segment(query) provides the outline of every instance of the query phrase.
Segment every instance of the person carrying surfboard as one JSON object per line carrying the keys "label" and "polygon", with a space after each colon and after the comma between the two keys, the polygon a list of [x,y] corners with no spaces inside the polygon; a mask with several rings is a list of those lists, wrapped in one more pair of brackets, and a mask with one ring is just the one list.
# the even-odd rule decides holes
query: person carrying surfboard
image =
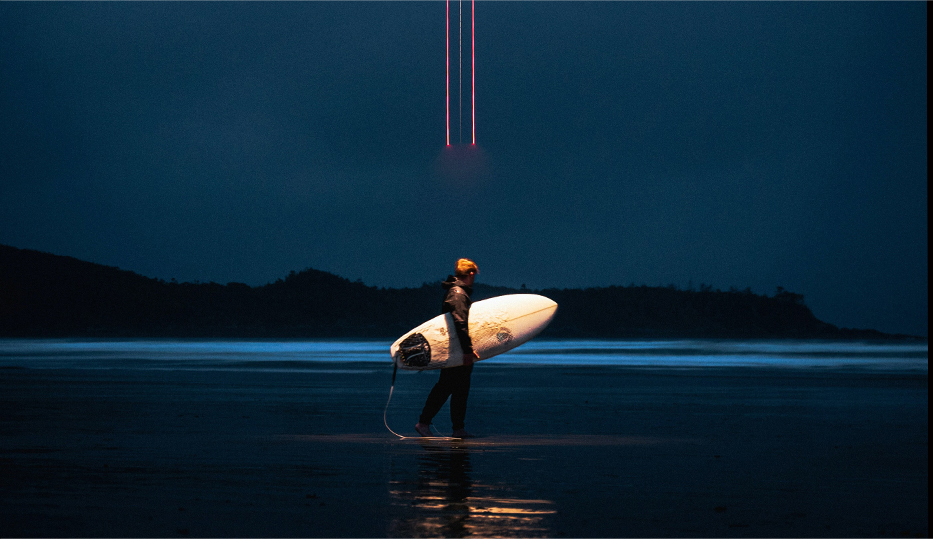
{"label": "person carrying surfboard", "polygon": [[415,429],[423,437],[433,437],[430,427],[431,422],[449,397],[451,400],[450,411],[453,430],[452,437],[463,438],[472,436],[465,430],[466,408],[474,359],[479,359],[479,355],[473,350],[472,341],[468,332],[469,311],[471,304],[472,285],[479,271],[476,263],[471,260],[463,258],[457,261],[454,275],[450,275],[441,285],[447,290],[442,305],[442,314],[450,312],[463,353],[463,365],[441,369],[439,380],[429,393]]}

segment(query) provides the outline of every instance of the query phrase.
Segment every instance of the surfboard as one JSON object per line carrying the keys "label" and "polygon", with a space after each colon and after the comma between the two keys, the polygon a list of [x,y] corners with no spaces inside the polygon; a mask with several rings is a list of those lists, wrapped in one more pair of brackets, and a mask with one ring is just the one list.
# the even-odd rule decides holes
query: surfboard
{"label": "surfboard", "polygon": [[[490,358],[513,349],[537,336],[550,322],[556,314],[557,303],[543,296],[535,294],[510,294],[473,302],[469,314],[469,333],[475,350],[479,356],[478,361]],[[400,370],[427,370],[459,366],[463,364],[462,350],[450,312],[433,318],[411,330],[394,342],[390,348],[391,359]]]}

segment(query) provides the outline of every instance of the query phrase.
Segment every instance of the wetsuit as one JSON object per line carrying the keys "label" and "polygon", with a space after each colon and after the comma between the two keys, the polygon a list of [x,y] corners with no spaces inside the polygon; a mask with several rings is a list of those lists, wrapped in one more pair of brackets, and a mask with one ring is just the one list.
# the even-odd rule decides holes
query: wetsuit
{"label": "wetsuit", "polygon": [[[423,424],[429,424],[449,397],[451,398],[450,410],[453,430],[463,429],[473,364],[441,369],[439,380],[434,386],[428,396],[419,420]],[[468,319],[471,300],[472,289],[451,275],[441,284],[447,291],[442,306],[442,313],[450,312],[453,318],[455,329],[464,354],[472,359],[473,353],[472,342],[468,332]]]}

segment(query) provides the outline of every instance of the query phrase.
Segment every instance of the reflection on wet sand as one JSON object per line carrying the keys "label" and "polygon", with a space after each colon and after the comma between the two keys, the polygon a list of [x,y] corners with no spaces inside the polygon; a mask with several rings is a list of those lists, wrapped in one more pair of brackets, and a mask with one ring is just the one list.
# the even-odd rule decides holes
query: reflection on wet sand
{"label": "reflection on wet sand", "polygon": [[508,486],[474,481],[470,455],[465,445],[446,447],[425,444],[423,453],[417,455],[417,473],[399,471],[393,474],[389,486],[395,517],[390,521],[389,536],[417,537],[516,536],[550,536],[545,517],[556,512],[552,501],[538,499],[524,499],[514,496],[514,490]]}

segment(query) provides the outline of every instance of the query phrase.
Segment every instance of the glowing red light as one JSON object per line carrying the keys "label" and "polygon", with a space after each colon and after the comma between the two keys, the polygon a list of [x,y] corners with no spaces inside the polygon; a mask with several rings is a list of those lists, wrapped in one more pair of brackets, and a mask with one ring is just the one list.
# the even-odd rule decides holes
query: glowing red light
{"label": "glowing red light", "polygon": [[[450,132],[450,29],[450,0],[446,0],[445,39],[445,64],[446,72],[445,105],[445,119],[446,145],[451,147]],[[471,100],[470,104],[471,110],[471,144],[476,146],[475,109],[475,0],[471,0]],[[459,68],[458,85],[458,116],[459,134],[458,144],[463,144],[462,136],[463,118],[463,105],[462,100],[463,96],[462,59],[462,0],[459,0],[458,39],[458,64]]]}
{"label": "glowing red light", "polygon": [[446,29],[446,46],[445,50],[446,66],[446,140],[447,146],[450,146],[450,137],[449,114],[450,105],[449,86],[449,6],[449,0],[447,0]]}

